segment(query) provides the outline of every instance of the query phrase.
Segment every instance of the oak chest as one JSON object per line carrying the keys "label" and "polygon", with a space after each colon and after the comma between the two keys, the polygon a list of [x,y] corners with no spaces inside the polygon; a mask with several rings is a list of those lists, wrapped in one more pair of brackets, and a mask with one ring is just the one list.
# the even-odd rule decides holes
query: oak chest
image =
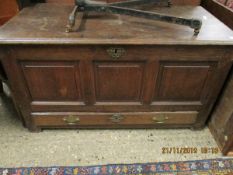
{"label": "oak chest", "polygon": [[40,4],[27,8],[0,29],[0,57],[8,78],[13,97],[27,127],[33,132],[42,128],[143,128],[152,128],[159,127],[172,128],[185,127],[197,129],[204,126],[223,84],[232,63],[233,53],[233,32],[223,24],[201,7],[184,7],[158,8],[151,9],[163,13],[190,18],[200,18],[203,22],[203,26],[198,36],[193,36],[193,30],[186,27],[121,15],[112,15],[89,13],[83,21],[78,31],[70,33],[65,33],[67,18],[72,9],[71,6]]}

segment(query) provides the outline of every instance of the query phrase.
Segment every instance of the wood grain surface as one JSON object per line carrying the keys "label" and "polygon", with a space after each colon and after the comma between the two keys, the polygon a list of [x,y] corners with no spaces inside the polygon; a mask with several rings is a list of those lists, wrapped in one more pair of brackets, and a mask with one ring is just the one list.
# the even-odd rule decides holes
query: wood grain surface
{"label": "wood grain surface", "polygon": [[[69,14],[72,10],[72,6],[56,4],[38,4],[32,7],[26,8],[14,19],[0,29],[0,44],[8,43],[43,44],[113,44],[165,44],[206,45],[210,44],[225,45],[233,45],[233,33],[230,29],[201,7],[174,6],[171,8],[151,8],[160,13],[164,13],[169,15],[182,16],[186,18],[200,18],[203,22],[203,26],[198,36],[193,36],[193,29],[183,26],[161,22],[143,19],[121,15],[113,15],[90,13],[84,18],[78,31],[69,33],[65,33],[65,29]],[[15,30],[16,27],[19,30]]]}
{"label": "wood grain surface", "polygon": [[210,124],[209,122],[210,129],[221,149],[224,155],[229,155],[233,156],[233,70],[232,70],[227,81],[222,93],[221,98],[219,98],[219,100],[211,117]]}

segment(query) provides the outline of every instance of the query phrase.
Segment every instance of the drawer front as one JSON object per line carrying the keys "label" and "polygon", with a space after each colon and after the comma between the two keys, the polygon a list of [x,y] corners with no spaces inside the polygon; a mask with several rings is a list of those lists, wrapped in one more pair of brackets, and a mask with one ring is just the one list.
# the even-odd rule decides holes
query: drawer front
{"label": "drawer front", "polygon": [[94,126],[103,125],[108,126],[115,125],[119,126],[130,125],[161,125],[165,124],[167,125],[171,124],[180,125],[190,125],[195,123],[197,116],[198,112],[192,111],[188,112],[160,112],[138,113],[32,113],[32,117],[33,117],[35,125],[40,127],[59,126]]}

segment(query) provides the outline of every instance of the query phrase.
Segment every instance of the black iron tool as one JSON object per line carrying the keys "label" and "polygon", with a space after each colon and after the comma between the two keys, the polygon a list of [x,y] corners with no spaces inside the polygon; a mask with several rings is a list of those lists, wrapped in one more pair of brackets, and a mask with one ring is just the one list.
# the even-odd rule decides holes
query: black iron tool
{"label": "black iron tool", "polygon": [[158,3],[165,2],[169,8],[171,5],[171,1],[169,0],[132,0],[120,2],[110,3],[106,3],[94,1],[84,0],[76,0],[75,2],[75,6],[72,12],[69,17],[69,20],[66,31],[69,32],[73,31],[73,26],[74,28],[77,12],[102,12],[115,14],[119,14],[132,16],[149,19],[161,21],[180,25],[188,26],[194,29],[194,35],[198,34],[200,30],[202,25],[202,21],[199,19],[188,19],[180,17],[172,16],[167,15],[154,12],[146,11],[130,8],[128,7],[130,6],[141,5],[151,3]]}

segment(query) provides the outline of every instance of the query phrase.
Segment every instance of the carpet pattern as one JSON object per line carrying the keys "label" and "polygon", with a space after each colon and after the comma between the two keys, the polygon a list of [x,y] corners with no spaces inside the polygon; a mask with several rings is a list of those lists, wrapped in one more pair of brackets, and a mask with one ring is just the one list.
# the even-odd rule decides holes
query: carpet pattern
{"label": "carpet pattern", "polygon": [[25,168],[0,168],[0,175],[233,175],[233,158],[231,159],[225,159],[203,160],[196,161],[174,162],[151,163],[145,164],[132,164],[104,165],[94,166],[60,167],[37,167],[29,168],[31,167]]}

